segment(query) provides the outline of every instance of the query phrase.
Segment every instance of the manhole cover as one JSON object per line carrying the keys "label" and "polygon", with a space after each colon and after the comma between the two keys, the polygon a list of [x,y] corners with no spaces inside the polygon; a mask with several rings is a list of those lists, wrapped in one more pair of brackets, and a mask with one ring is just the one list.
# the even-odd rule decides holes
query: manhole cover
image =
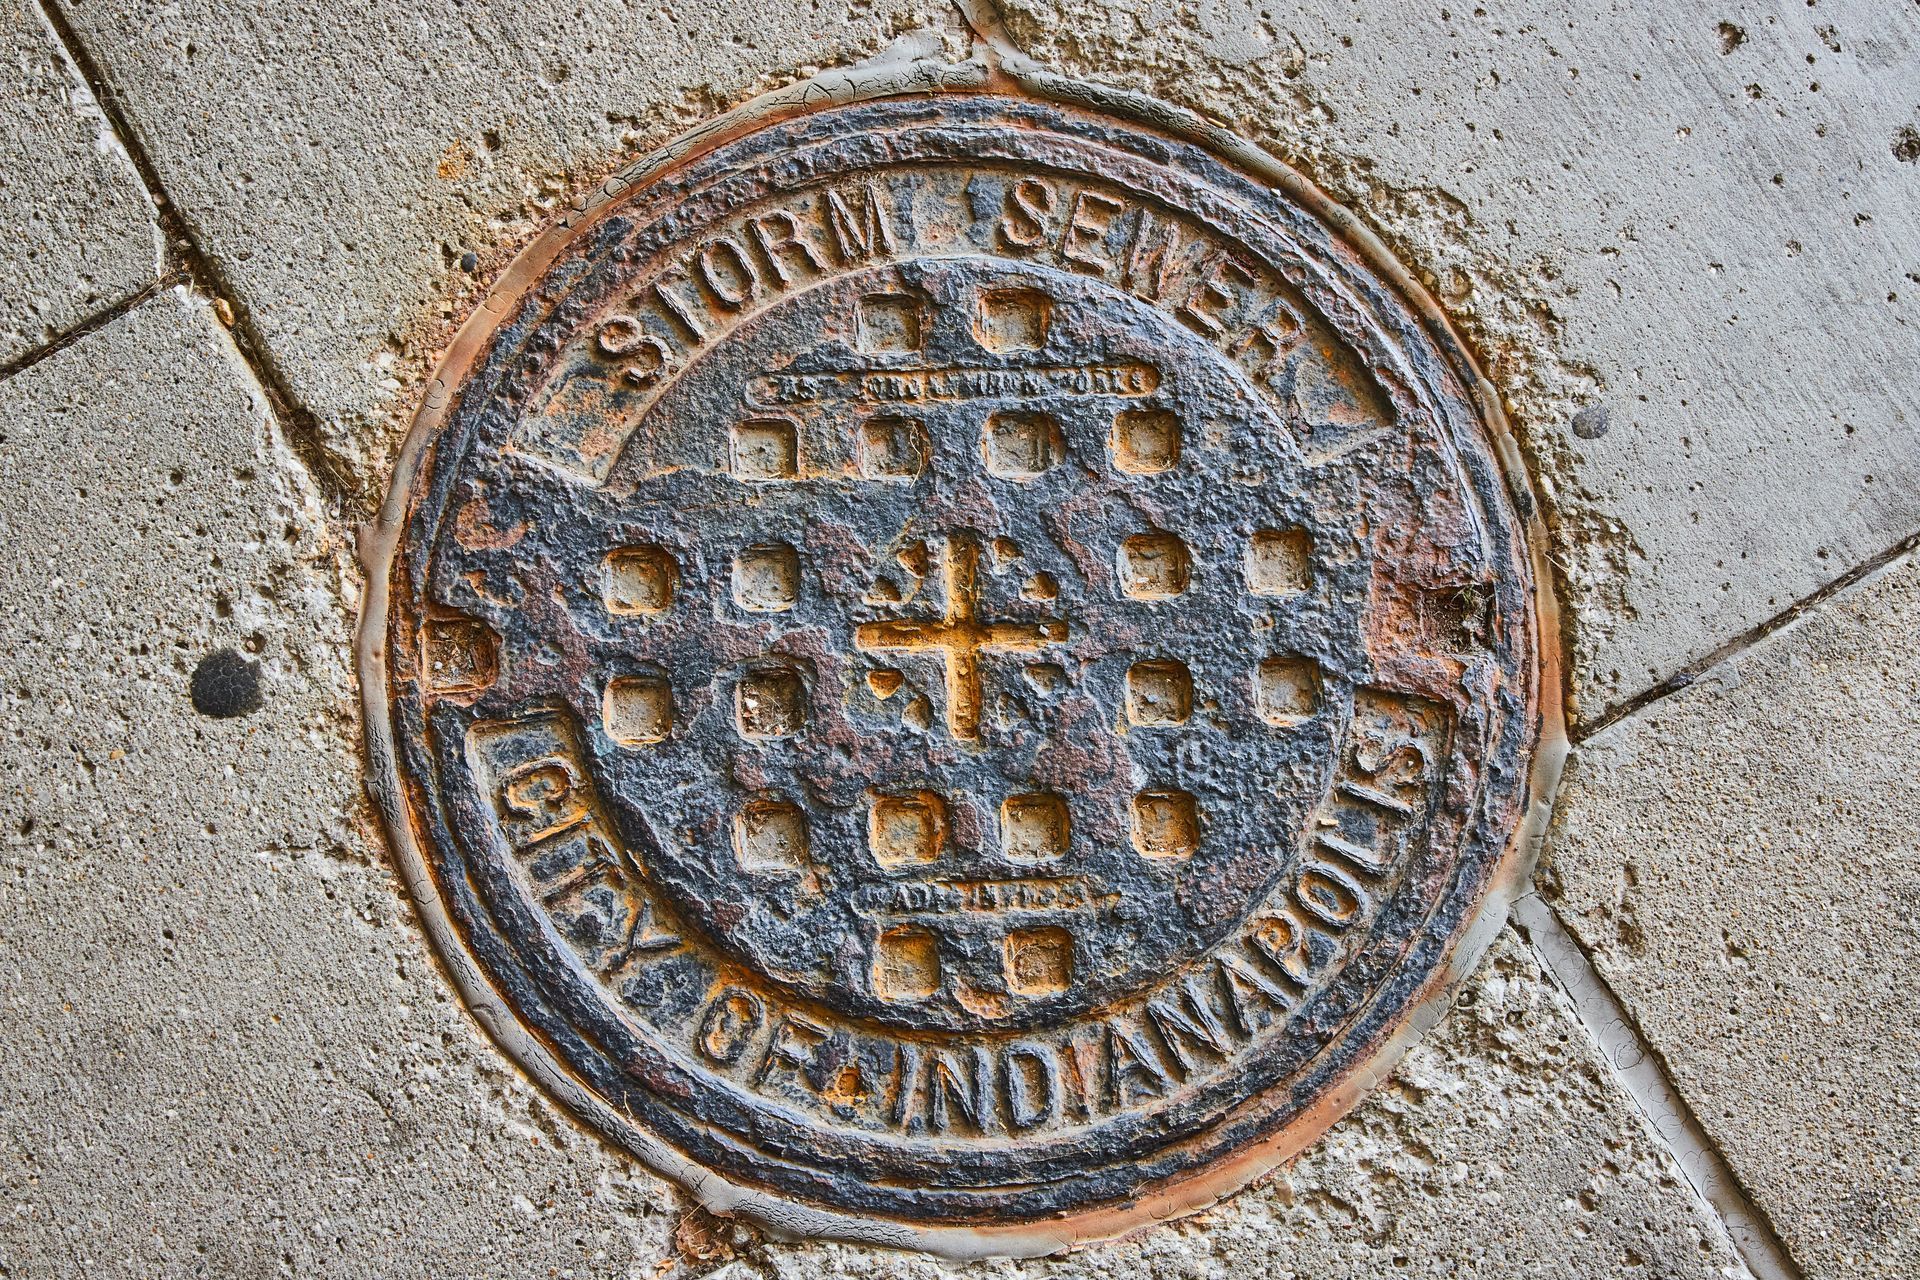
{"label": "manhole cover", "polygon": [[1511,878],[1542,714],[1541,635],[1527,548],[1462,356],[1431,316],[1321,214],[1176,136],[1038,101],[984,95],[875,101],[766,125],[637,183],[523,259],[451,359],[395,492],[366,651],[379,785],[426,921],[494,1033],[570,1106],[664,1169],[787,1226],[948,1248],[1029,1251],[1199,1205],[1299,1147],[1358,1096],[1457,972],[1463,940]]}

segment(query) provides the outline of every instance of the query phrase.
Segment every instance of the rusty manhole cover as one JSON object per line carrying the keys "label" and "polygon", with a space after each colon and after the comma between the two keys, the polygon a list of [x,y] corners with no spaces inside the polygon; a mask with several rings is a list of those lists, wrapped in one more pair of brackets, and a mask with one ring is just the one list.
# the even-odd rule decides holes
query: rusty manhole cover
{"label": "rusty manhole cover", "polygon": [[1025,98],[963,95],[878,101],[771,123],[665,168],[552,235],[518,265],[451,358],[396,488],[369,621],[370,718],[383,798],[425,919],[492,1031],[573,1109],[716,1202],[798,1229],[968,1250],[1033,1251],[1200,1205],[1298,1148],[1358,1097],[1480,945],[1515,871],[1533,750],[1551,726],[1529,549],[1464,358],[1431,312],[1335,226],[1307,187],[1285,196],[1180,136]]}

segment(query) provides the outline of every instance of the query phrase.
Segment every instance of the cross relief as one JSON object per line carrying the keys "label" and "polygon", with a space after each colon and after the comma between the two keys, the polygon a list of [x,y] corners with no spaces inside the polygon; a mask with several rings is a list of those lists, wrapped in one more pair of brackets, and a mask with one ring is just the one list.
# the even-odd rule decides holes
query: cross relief
{"label": "cross relief", "polygon": [[1052,618],[1033,623],[982,620],[979,616],[980,588],[978,579],[979,545],[958,535],[947,538],[944,559],[945,613],[941,619],[897,618],[862,624],[855,630],[854,643],[860,650],[873,653],[938,652],[944,659],[947,727],[954,739],[978,741],[984,700],[980,653],[1031,653],[1068,640],[1068,625],[1064,619]]}

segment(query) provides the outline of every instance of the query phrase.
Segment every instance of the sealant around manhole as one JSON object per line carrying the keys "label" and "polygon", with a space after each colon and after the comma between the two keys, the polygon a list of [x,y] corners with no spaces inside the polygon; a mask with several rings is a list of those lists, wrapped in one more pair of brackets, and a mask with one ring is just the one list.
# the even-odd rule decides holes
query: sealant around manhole
{"label": "sealant around manhole", "polygon": [[363,655],[377,788],[424,919],[490,1030],[573,1110],[709,1200],[783,1228],[967,1253],[1043,1251],[1202,1205],[1299,1148],[1365,1091],[1479,950],[1525,857],[1519,832],[1558,722],[1529,536],[1497,454],[1502,431],[1477,376],[1429,304],[1305,184],[1243,169],[1179,130],[1027,96],[978,93],[856,102],[726,132],[623,180],[528,252],[456,347],[420,420],[376,541]]}

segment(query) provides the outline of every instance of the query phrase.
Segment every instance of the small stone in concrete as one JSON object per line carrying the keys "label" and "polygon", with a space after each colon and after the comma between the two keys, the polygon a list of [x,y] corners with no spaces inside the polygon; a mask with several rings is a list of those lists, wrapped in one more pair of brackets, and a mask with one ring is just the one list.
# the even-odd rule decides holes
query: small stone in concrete
{"label": "small stone in concrete", "polygon": [[1914,786],[1920,743],[1920,566],[1908,557],[1827,602],[1786,629],[1579,747],[1563,785],[1542,886],[1669,1069],[1710,1136],[1810,1276],[1843,1280],[1920,1276],[1920,974],[1920,790]]}
{"label": "small stone in concrete", "polygon": [[162,242],[138,174],[36,6],[28,0],[0,0],[0,45],[8,49],[4,69],[0,69],[0,366],[20,359],[92,315],[138,292],[159,275]]}
{"label": "small stone in concrete", "polygon": [[258,710],[263,702],[258,664],[248,660],[231,648],[222,648],[206,656],[195,668],[189,686],[191,700],[196,710],[207,716],[218,719],[232,718]]}

